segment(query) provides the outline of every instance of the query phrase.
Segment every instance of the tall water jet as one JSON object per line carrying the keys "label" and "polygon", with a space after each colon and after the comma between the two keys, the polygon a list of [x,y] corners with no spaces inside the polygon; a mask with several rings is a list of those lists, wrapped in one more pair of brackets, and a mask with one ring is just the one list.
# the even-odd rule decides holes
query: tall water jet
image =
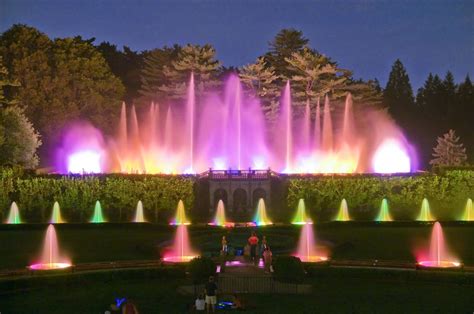
{"label": "tall water jet", "polygon": [[285,139],[285,172],[292,172],[292,107],[291,98],[290,83],[288,79],[283,94],[281,108],[282,106],[282,117],[284,129]]}
{"label": "tall water jet", "polygon": [[318,252],[314,235],[313,226],[310,224],[303,224],[298,245],[297,251],[295,254],[296,257],[300,258],[301,261],[306,262],[320,262],[327,261],[327,256]]}
{"label": "tall water jet", "polygon": [[310,150],[311,146],[310,140],[311,120],[311,114],[310,103],[309,99],[307,99],[305,107],[304,115],[303,120],[303,128],[302,133],[303,131],[302,144],[303,150],[306,152]]}
{"label": "tall water jet", "polygon": [[12,202],[10,209],[9,215],[6,222],[8,224],[21,224],[22,222],[20,216],[19,210],[17,205],[16,202]]}
{"label": "tall water jet", "polygon": [[292,222],[292,224],[302,225],[307,224],[312,224],[312,220],[308,217],[306,213],[306,209],[305,204],[303,199],[299,199],[297,210],[296,214]]}
{"label": "tall water jet", "polygon": [[390,215],[388,203],[386,199],[384,197],[381,204],[379,213],[376,219],[376,221],[381,222],[385,222],[392,221],[391,215]]}
{"label": "tall water jet", "polygon": [[268,217],[266,212],[266,208],[264,200],[261,197],[258,202],[257,211],[254,218],[254,223],[258,226],[260,226],[271,225],[272,223]]}
{"label": "tall water jet", "polygon": [[187,262],[191,260],[198,255],[191,249],[190,242],[186,225],[182,224],[178,225],[173,245],[170,251],[165,253],[163,260],[169,262]]}
{"label": "tall water jet", "polygon": [[424,254],[425,256],[418,257],[418,265],[424,267],[447,268],[460,267],[461,263],[451,256],[447,247],[445,241],[441,226],[439,222],[435,222],[433,226],[431,237],[430,245],[428,254]]}
{"label": "tall water jet", "polygon": [[239,82],[238,81],[237,86],[235,104],[237,111],[237,159],[238,169],[243,169],[241,168],[242,150],[242,115],[241,108],[242,104],[241,99],[241,86]]}
{"label": "tall water jet", "polygon": [[101,205],[99,201],[96,201],[94,209],[94,213],[92,218],[90,222],[93,223],[102,223],[106,222],[104,218],[102,213],[102,209]]}
{"label": "tall water jet", "polygon": [[36,263],[29,266],[29,269],[34,270],[47,270],[62,269],[67,268],[72,266],[70,262],[65,257],[60,256],[58,243],[55,229],[54,225],[50,224],[47,229],[46,236],[45,235],[44,245],[40,261]]}
{"label": "tall water jet", "polygon": [[169,224],[172,225],[190,225],[190,223],[186,216],[184,204],[182,200],[179,200],[176,211],[175,219],[174,217],[173,221]]}
{"label": "tall water jet", "polygon": [[220,201],[218,202],[216,212],[213,222],[210,223],[210,225],[220,226],[224,226],[226,225],[225,208],[224,204],[222,200],[218,200]]}
{"label": "tall water jet", "polygon": [[344,115],[343,120],[343,126],[342,139],[341,144],[349,144],[353,143],[355,134],[354,127],[354,120],[352,106],[352,98],[351,94],[348,94],[346,98],[345,105]]}
{"label": "tall water jet", "polygon": [[427,199],[425,197],[422,202],[420,213],[417,219],[419,221],[425,221],[425,222],[434,220],[431,214],[430,209],[429,203]]}
{"label": "tall water jet", "polygon": [[350,219],[350,217],[348,211],[348,207],[347,203],[345,199],[344,198],[341,202],[339,209],[339,211],[335,220],[338,221],[349,221]]}
{"label": "tall water jet", "polygon": [[474,221],[474,209],[472,199],[469,198],[466,203],[464,212],[462,220],[467,221]]}
{"label": "tall water jet", "polygon": [[321,118],[320,105],[320,101],[319,97],[317,101],[316,112],[315,120],[314,139],[314,147],[317,152],[321,147]]}
{"label": "tall water jet", "polygon": [[65,223],[61,216],[60,211],[60,207],[58,202],[55,202],[53,206],[52,216],[50,222],[50,223],[55,224]]}
{"label": "tall water jet", "polygon": [[143,209],[143,205],[141,199],[137,204],[136,213],[134,221],[136,223],[143,223],[147,222],[144,217]]}
{"label": "tall water jet", "polygon": [[194,173],[194,135],[195,103],[195,89],[194,74],[192,71],[190,79],[188,90],[188,95],[186,108],[187,112],[188,137],[189,153],[189,161],[190,173]]}
{"label": "tall water jet", "polygon": [[327,152],[331,152],[333,149],[333,134],[332,121],[328,96],[326,94],[324,106],[323,120],[322,141],[322,149]]}

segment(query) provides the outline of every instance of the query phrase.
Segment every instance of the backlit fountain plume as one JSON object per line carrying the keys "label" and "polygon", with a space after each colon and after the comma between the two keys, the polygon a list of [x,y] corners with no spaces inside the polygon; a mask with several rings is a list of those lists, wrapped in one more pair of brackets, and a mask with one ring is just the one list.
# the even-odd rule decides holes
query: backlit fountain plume
{"label": "backlit fountain plume", "polygon": [[268,217],[267,216],[265,203],[263,199],[261,197],[258,202],[257,211],[254,218],[254,223],[258,226],[260,226],[271,225],[272,223]]}
{"label": "backlit fountain plume", "polygon": [[306,209],[305,204],[303,199],[299,199],[297,210],[296,214],[292,222],[292,224],[302,225],[305,224],[312,224],[312,220],[308,217],[306,213]]}
{"label": "backlit fountain plume", "polygon": [[348,207],[347,203],[345,199],[344,198],[341,202],[338,213],[335,220],[338,221],[349,221],[350,219],[350,217],[348,211]]}
{"label": "backlit fountain plume", "polygon": [[60,207],[58,202],[55,202],[53,206],[52,216],[50,222],[50,223],[55,224],[65,223],[61,216],[60,211]]}
{"label": "backlit fountain plume", "polygon": [[422,202],[420,213],[417,219],[419,221],[425,221],[425,222],[434,220],[431,214],[430,209],[429,203],[427,199],[425,197]]}
{"label": "backlit fountain plume", "polygon": [[448,249],[446,244],[441,226],[439,222],[435,222],[433,226],[431,237],[430,245],[428,254],[423,254],[424,256],[418,257],[418,265],[424,267],[446,268],[459,267],[461,266],[461,263],[451,256]]}
{"label": "backlit fountain plume", "polygon": [[173,221],[169,224],[172,225],[190,225],[190,223],[186,216],[184,204],[182,200],[179,200],[176,211],[175,219],[174,217]]}
{"label": "backlit fountain plume", "polygon": [[102,223],[106,222],[104,218],[102,213],[102,209],[101,205],[99,201],[96,201],[95,205],[94,212],[93,216],[91,220],[91,223]]}
{"label": "backlit fountain plume", "polygon": [[384,197],[381,204],[379,213],[376,219],[376,221],[381,222],[385,222],[392,221],[392,218],[389,211],[389,208],[387,200]]}
{"label": "backlit fountain plume", "polygon": [[187,225],[181,224],[177,226],[175,238],[171,250],[165,253],[163,260],[167,262],[188,262],[197,256],[197,255],[191,248],[187,229]]}
{"label": "backlit fountain plume", "polygon": [[138,201],[137,205],[135,218],[134,221],[136,223],[145,223],[146,221],[144,217],[143,206],[142,201]]}
{"label": "backlit fountain plume", "polygon": [[7,219],[7,224],[19,224],[23,223],[21,221],[19,210],[17,205],[16,202],[12,202],[10,209],[9,215]]}
{"label": "backlit fountain plume", "polygon": [[463,220],[466,221],[474,221],[474,209],[472,199],[469,198],[466,203],[464,212],[462,221]]}
{"label": "backlit fountain plume", "polygon": [[295,255],[296,257],[300,258],[301,261],[306,262],[320,262],[327,261],[327,256],[318,252],[314,235],[313,226],[312,224],[303,224],[302,227],[297,251]]}
{"label": "backlit fountain plume", "polygon": [[45,237],[43,250],[41,258],[39,262],[31,265],[28,267],[32,270],[47,270],[62,269],[66,268],[71,267],[71,263],[65,258],[60,255],[56,233],[54,225],[50,224],[47,229],[46,235]]}
{"label": "backlit fountain plume", "polygon": [[218,204],[217,205],[216,213],[214,219],[210,224],[209,222],[210,225],[219,226],[227,226],[228,224],[226,221],[225,212],[225,208],[224,204],[222,200],[219,200]]}
{"label": "backlit fountain plume", "polygon": [[266,120],[259,100],[250,95],[237,76],[231,75],[226,81],[222,90],[208,90],[203,97],[196,97],[197,82],[192,74],[187,83],[186,100],[176,103],[151,103],[148,109],[137,111],[135,107],[122,105],[116,136],[105,138],[101,132],[89,123],[74,124],[67,129],[58,150],[56,167],[59,172],[87,173],[106,172],[143,173],[198,173],[212,168],[218,170],[231,169],[272,169],[278,172],[302,173],[407,172],[415,169],[410,146],[402,132],[384,111],[353,102],[349,93],[344,103],[332,103],[326,96],[322,107],[318,101],[307,100],[303,110],[292,101],[291,83],[287,82],[282,93],[279,115],[275,121]]}

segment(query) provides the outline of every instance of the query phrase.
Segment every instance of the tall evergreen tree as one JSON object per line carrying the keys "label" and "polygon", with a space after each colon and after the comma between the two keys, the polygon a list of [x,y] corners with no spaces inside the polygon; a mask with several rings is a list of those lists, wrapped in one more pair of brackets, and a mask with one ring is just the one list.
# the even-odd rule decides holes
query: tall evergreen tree
{"label": "tall evergreen tree", "polygon": [[430,161],[430,164],[435,165],[455,166],[462,165],[467,159],[466,150],[463,146],[463,144],[459,142],[460,138],[456,136],[454,130],[451,129],[441,137],[438,137],[437,141],[437,145],[434,149],[433,157],[435,158]]}
{"label": "tall evergreen tree", "polygon": [[387,84],[384,91],[384,102],[387,106],[390,113],[399,124],[406,128],[406,127],[410,126],[410,122],[412,121],[415,109],[412,87],[410,83],[409,77],[401,61],[398,58],[394,63],[391,70]]}

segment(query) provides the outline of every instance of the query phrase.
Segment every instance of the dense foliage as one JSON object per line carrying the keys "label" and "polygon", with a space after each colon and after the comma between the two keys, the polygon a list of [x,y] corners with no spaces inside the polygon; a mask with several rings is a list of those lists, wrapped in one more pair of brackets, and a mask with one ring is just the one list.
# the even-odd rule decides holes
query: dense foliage
{"label": "dense foliage", "polygon": [[145,216],[152,221],[166,221],[174,214],[178,201],[182,199],[187,210],[193,208],[194,198],[193,191],[194,179],[178,176],[128,176],[115,175],[93,176],[34,176],[22,175],[7,168],[0,172],[0,204],[4,217],[11,202],[16,201],[20,209],[21,218],[29,222],[43,222],[49,220],[52,206],[55,201],[59,202],[62,214],[66,221],[75,222],[82,222],[87,221],[92,217],[95,201],[100,200],[107,221],[131,221],[134,216],[138,200],[143,202]]}
{"label": "dense foliage", "polygon": [[278,256],[273,263],[274,269],[274,275],[276,279],[283,282],[296,283],[300,283],[304,279],[305,275],[305,271],[302,263],[300,259],[296,257],[292,256]]}
{"label": "dense foliage", "polygon": [[306,207],[314,219],[328,220],[333,218],[336,214],[342,199],[346,199],[351,217],[355,219],[373,220],[378,213],[381,202],[384,197],[388,200],[391,214],[396,219],[416,219],[423,198],[427,198],[430,203],[433,215],[439,219],[455,219],[460,217],[466,203],[467,198],[474,198],[474,170],[451,170],[439,175],[427,174],[412,176],[356,176],[340,177],[326,176],[303,178],[289,178],[288,199],[289,208],[296,208],[298,200],[302,197],[305,201]]}
{"label": "dense foliage", "polygon": [[193,281],[193,283],[198,284],[206,283],[209,277],[216,275],[216,265],[212,259],[207,257],[197,257],[192,259],[188,265],[187,269]]}

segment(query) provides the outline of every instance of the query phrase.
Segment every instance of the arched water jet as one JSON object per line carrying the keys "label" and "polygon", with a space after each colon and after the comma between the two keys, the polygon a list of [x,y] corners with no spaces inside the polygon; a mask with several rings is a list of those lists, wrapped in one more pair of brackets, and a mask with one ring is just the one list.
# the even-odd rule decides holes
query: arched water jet
{"label": "arched water jet", "polygon": [[176,211],[176,214],[173,220],[170,224],[171,225],[189,225],[191,224],[189,220],[187,218],[185,213],[185,209],[184,204],[182,200],[179,200]]}
{"label": "arched water jet", "polygon": [[423,221],[425,222],[432,221],[434,220],[431,214],[430,210],[430,206],[428,201],[425,197],[422,202],[420,213],[417,219],[419,221]]}
{"label": "arched water jet", "polygon": [[350,217],[349,215],[347,202],[344,198],[341,202],[338,213],[335,220],[338,221],[350,221]]}
{"label": "arched water jet", "polygon": [[58,202],[55,202],[53,206],[52,216],[50,222],[50,223],[55,224],[65,223],[61,216],[60,211],[60,207]]}
{"label": "arched water jet", "polygon": [[51,270],[68,268],[72,266],[70,262],[65,258],[60,256],[58,243],[55,229],[54,225],[50,224],[47,229],[42,254],[40,261],[29,266],[29,269],[34,270]]}
{"label": "arched water jet", "polygon": [[441,226],[439,222],[435,222],[432,229],[430,245],[428,254],[425,254],[425,257],[419,257],[417,265],[423,267],[446,268],[453,268],[460,267],[461,263],[451,256],[448,249],[446,244]]}
{"label": "arched water jet", "polygon": [[11,203],[9,215],[6,222],[8,224],[21,224],[22,222],[20,216],[19,209],[15,201]]}
{"label": "arched water jet", "polygon": [[381,222],[385,222],[392,221],[392,218],[389,211],[389,208],[387,200],[384,198],[381,203],[380,210],[378,215],[376,219],[376,221]]}
{"label": "arched water jet", "polygon": [[209,223],[209,225],[220,226],[225,226],[227,225],[226,221],[225,212],[225,208],[224,204],[222,200],[219,200],[218,205],[217,203],[216,213],[213,222]]}
{"label": "arched water jet", "polygon": [[254,223],[258,226],[262,226],[269,225],[273,224],[267,216],[265,203],[263,199],[261,197],[258,202],[257,211],[254,218]]}
{"label": "arched water jet", "polygon": [[182,262],[188,262],[198,255],[191,249],[190,242],[188,234],[187,226],[183,224],[177,226],[174,242],[172,247],[170,251],[165,253],[163,260],[167,262],[179,263]]}
{"label": "arched water jet", "polygon": [[302,227],[297,251],[295,255],[296,257],[300,258],[301,261],[306,262],[323,262],[328,260],[327,256],[324,255],[318,252],[312,224],[303,224]]}
{"label": "arched water jet", "polygon": [[303,199],[299,199],[297,210],[296,214],[292,222],[292,224],[301,225],[308,224],[312,224],[312,220],[308,217],[306,213],[306,209],[305,204]]}
{"label": "arched water jet", "polygon": [[140,201],[138,201],[136,209],[136,213],[134,221],[136,223],[145,223],[147,222],[144,217],[143,206],[141,199]]}
{"label": "arched water jet", "polygon": [[90,222],[93,223],[104,223],[106,222],[104,218],[102,213],[102,209],[101,205],[99,201],[96,201],[94,209],[94,213],[92,218]]}

